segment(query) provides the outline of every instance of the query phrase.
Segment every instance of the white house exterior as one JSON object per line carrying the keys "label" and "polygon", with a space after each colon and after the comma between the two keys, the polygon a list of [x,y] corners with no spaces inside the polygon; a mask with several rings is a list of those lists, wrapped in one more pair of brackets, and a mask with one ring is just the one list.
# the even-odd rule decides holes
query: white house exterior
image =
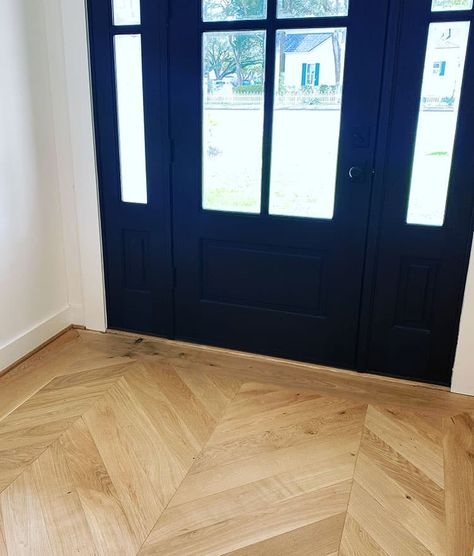
{"label": "white house exterior", "polygon": [[464,63],[464,48],[461,48],[463,40],[462,33],[455,25],[451,28],[440,37],[438,33],[430,35],[430,44],[428,45],[423,87],[423,92],[425,97],[453,97],[460,84],[457,81],[460,65]]}
{"label": "white house exterior", "polygon": [[[333,49],[332,32],[316,33],[292,32],[285,36],[284,50],[285,62],[283,77],[283,84],[288,88],[298,88],[310,86],[316,87],[323,85],[333,86],[337,84],[335,58]],[[344,46],[342,43],[341,48],[342,52],[341,59],[341,77],[343,73],[343,58]]]}

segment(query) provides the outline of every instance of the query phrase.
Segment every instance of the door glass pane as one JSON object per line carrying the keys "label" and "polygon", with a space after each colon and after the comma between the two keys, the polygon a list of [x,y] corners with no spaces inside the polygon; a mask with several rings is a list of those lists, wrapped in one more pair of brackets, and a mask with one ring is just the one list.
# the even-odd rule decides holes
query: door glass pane
{"label": "door glass pane", "polygon": [[278,0],[277,18],[293,18],[316,17],[348,16],[348,12],[349,0]]}
{"label": "door glass pane", "polygon": [[261,31],[253,32],[227,32],[205,33],[203,42],[203,208],[217,210],[256,213],[260,212],[262,159],[264,87],[265,32]]}
{"label": "door glass pane", "polygon": [[142,73],[141,35],[118,35],[114,37],[115,49],[116,80],[120,161],[121,177],[122,201],[126,202],[147,204],[147,196],[144,121]]}
{"label": "door glass pane", "polygon": [[430,24],[424,72],[417,134],[407,220],[407,223],[443,226],[458,116],[460,95],[463,77],[469,31],[469,22],[448,22]]}
{"label": "door glass pane", "polygon": [[262,19],[266,18],[267,10],[267,0],[203,0],[202,16],[204,21],[224,21],[243,20]]}
{"label": "door glass pane", "polygon": [[473,5],[473,0],[433,0],[432,5],[432,11],[448,11],[467,10],[472,9]]}
{"label": "door glass pane", "polygon": [[341,114],[342,85],[344,72],[346,37],[346,28],[277,31],[276,64],[277,83],[275,89],[270,204],[270,213],[276,215],[300,216],[329,219],[333,217],[335,196]]}
{"label": "door glass pane", "polygon": [[140,24],[140,0],[113,0],[113,19],[114,25],[136,25]]}

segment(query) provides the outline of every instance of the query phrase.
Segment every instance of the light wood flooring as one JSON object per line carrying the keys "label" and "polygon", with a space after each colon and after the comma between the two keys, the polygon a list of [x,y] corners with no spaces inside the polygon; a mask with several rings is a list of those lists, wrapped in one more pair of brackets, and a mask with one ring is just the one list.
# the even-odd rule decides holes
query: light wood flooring
{"label": "light wood flooring", "polygon": [[474,542],[474,398],[453,395],[443,389],[342,372],[306,365],[134,336],[70,331],[0,379],[0,555],[63,555],[84,554],[125,555],[224,555],[315,556],[426,555],[471,556]]}

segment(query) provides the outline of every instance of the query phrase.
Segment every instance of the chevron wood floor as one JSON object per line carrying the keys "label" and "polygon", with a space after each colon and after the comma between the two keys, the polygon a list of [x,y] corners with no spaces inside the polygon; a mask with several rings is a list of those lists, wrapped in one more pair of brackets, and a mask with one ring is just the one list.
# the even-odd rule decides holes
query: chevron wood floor
{"label": "chevron wood floor", "polygon": [[323,556],[426,555],[471,556],[474,542],[474,400],[440,389],[219,350],[130,336],[71,331],[0,379],[0,555],[62,555],[85,554],[124,555],[319,555]]}

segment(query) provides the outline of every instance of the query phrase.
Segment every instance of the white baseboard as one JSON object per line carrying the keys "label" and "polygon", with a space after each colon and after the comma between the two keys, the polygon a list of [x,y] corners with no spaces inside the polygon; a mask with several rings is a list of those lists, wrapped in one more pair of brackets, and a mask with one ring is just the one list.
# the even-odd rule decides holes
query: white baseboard
{"label": "white baseboard", "polygon": [[74,314],[74,310],[68,306],[56,314],[41,322],[17,337],[0,346],[0,372],[13,364],[33,351],[72,324],[77,324],[71,319]]}
{"label": "white baseboard", "polygon": [[471,367],[463,373],[459,372],[454,374],[451,390],[454,393],[472,396],[474,396],[474,367]]}

